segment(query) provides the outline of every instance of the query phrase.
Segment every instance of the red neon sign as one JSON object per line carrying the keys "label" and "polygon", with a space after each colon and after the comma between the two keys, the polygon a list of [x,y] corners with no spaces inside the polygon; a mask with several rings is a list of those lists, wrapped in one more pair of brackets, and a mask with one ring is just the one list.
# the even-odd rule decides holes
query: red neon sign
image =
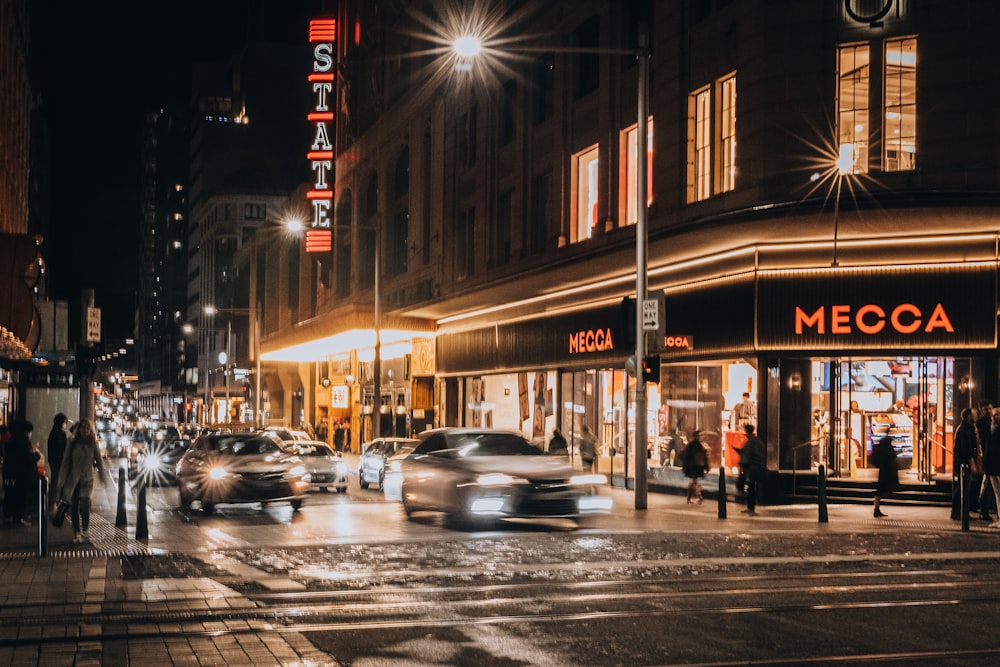
{"label": "red neon sign", "polygon": [[313,140],[307,155],[314,177],[313,187],[307,194],[307,199],[312,203],[313,217],[310,228],[306,234],[306,252],[330,252],[332,248],[331,224],[329,214],[333,200],[333,192],[331,188],[334,153],[329,124],[333,123],[334,115],[330,106],[334,81],[333,43],[336,38],[336,21],[332,19],[312,19],[309,25],[309,41],[313,46],[313,71],[307,77],[313,96],[313,108],[307,115],[307,119],[314,127]]}

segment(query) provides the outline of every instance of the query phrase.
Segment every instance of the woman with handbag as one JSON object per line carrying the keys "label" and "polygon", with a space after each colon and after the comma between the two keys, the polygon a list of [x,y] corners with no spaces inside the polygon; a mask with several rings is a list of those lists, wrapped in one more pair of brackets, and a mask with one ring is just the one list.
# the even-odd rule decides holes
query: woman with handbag
{"label": "woman with handbag", "polygon": [[88,419],[81,419],[68,446],[60,473],[58,498],[59,502],[53,520],[54,525],[60,525],[67,510],[69,510],[74,531],[74,543],[81,543],[89,539],[89,528],[92,496],[96,470],[103,484],[106,484],[103,462],[92,422]]}

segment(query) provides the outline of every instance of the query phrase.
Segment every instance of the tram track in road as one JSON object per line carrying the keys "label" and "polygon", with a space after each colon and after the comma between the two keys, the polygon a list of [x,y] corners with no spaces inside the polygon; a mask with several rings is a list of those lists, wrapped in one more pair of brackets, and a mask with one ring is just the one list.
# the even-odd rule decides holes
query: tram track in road
{"label": "tram track in road", "polygon": [[[669,623],[695,615],[707,618],[840,611],[889,610],[910,607],[949,607],[966,604],[995,604],[1000,586],[1000,575],[984,577],[974,562],[967,568],[821,572],[724,574],[633,579],[623,578],[468,585],[464,583],[384,587],[349,590],[317,590],[291,593],[263,592],[246,595],[258,606],[223,610],[115,611],[107,603],[102,611],[83,613],[45,613],[26,605],[21,614],[0,617],[0,627],[16,625],[24,639],[0,639],[0,646],[42,643],[124,640],[268,632],[337,633],[426,628],[466,628],[485,625],[523,625],[589,623],[646,620]],[[23,631],[27,628],[55,625],[82,630],[61,636]],[[902,660],[915,653],[886,653],[875,661]],[[977,655],[1000,655],[1000,646],[978,649]],[[205,628],[219,621],[238,622],[236,627]],[[921,660],[944,652],[921,653]],[[842,656],[841,661],[859,662],[854,657]],[[98,633],[84,628],[101,628]]]}

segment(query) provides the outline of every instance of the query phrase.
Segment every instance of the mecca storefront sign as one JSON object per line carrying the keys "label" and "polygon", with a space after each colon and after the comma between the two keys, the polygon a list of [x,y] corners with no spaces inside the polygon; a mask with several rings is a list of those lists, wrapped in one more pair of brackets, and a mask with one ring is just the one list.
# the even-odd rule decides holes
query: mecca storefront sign
{"label": "mecca storefront sign", "polygon": [[944,267],[871,268],[765,272],[760,275],[757,288],[757,349],[865,350],[870,349],[976,349],[996,347],[997,273],[992,264],[970,264]]}
{"label": "mecca storefront sign", "polygon": [[312,107],[307,117],[313,129],[312,142],[307,153],[313,178],[313,187],[306,193],[312,209],[312,219],[306,231],[306,252],[330,252],[332,248],[332,234],[330,216],[333,194],[333,124],[334,44],[336,32],[336,20],[328,18],[317,18],[309,22],[309,41],[312,47],[312,68],[308,78],[312,103]]}

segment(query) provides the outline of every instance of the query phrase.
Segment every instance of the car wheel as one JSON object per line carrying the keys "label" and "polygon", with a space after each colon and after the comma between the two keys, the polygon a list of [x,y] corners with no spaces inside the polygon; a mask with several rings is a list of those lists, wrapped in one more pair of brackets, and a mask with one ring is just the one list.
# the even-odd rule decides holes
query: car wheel
{"label": "car wheel", "polygon": [[364,475],[359,475],[359,484],[361,489],[367,489],[369,486],[369,482],[362,476]]}
{"label": "car wheel", "polygon": [[347,490],[347,486],[343,486],[341,487],[337,487],[336,489],[337,493],[342,494],[346,494]]}
{"label": "car wheel", "polygon": [[402,503],[404,511],[407,517],[410,518],[415,510],[413,506],[407,499],[405,491],[402,494]]}
{"label": "car wheel", "polygon": [[296,512],[300,510],[303,504],[303,499],[295,499],[290,502],[292,509]]}
{"label": "car wheel", "polygon": [[380,473],[378,483],[378,489],[384,493],[384,473]]}
{"label": "car wheel", "polygon": [[215,510],[215,504],[204,500],[203,499],[201,503],[202,507],[202,512],[209,515],[213,514]]}

